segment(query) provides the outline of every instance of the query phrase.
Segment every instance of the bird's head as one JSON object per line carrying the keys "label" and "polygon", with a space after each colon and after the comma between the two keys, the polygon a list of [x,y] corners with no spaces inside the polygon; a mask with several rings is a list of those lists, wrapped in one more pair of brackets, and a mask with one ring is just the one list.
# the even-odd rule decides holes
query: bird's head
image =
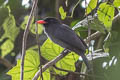
{"label": "bird's head", "polygon": [[55,18],[51,17],[52,18],[46,18],[43,20],[38,20],[37,23],[39,24],[43,24],[45,26],[53,24],[60,24],[60,21]]}

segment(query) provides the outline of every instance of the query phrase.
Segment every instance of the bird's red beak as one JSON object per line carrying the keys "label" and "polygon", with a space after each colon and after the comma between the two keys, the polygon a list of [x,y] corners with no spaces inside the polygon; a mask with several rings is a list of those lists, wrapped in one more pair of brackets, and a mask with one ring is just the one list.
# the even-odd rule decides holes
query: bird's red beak
{"label": "bird's red beak", "polygon": [[46,24],[47,22],[43,20],[38,20],[37,23],[40,24]]}

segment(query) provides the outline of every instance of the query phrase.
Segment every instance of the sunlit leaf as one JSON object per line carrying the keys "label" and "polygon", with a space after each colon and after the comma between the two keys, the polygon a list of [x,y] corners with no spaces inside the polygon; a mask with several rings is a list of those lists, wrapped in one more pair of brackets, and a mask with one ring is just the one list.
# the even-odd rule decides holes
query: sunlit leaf
{"label": "sunlit leaf", "polygon": [[99,0],[90,0],[90,1],[87,8],[86,7],[86,11],[87,13],[85,14],[89,14],[93,9],[95,9],[97,5],[97,1]]}
{"label": "sunlit leaf", "polygon": [[98,10],[97,11],[98,15],[98,19],[101,21],[104,21],[104,18],[108,10],[108,7],[107,3],[101,3]]}
{"label": "sunlit leaf", "polygon": [[[70,53],[57,63],[56,66],[63,69],[73,71],[75,71],[75,63],[78,59],[80,57],[73,52]],[[67,73],[68,72],[60,71],[55,69],[55,70],[57,74],[66,75]]]}
{"label": "sunlit leaf", "polygon": [[[63,48],[58,45],[54,43],[49,39],[47,39],[44,44],[43,44],[41,48],[42,56],[48,60],[52,60],[53,59],[60,54],[63,50]],[[73,71],[75,70],[75,65],[76,59],[77,61],[79,56],[76,54],[72,52],[70,53],[56,64],[56,66],[61,68]],[[58,73],[59,74],[60,73],[64,75],[65,74],[67,73],[61,71],[55,70],[57,74]],[[72,55],[73,54],[75,55]]]}
{"label": "sunlit leaf", "polygon": [[63,48],[58,45],[54,43],[49,39],[47,39],[44,43],[41,48],[42,56],[43,56],[48,60],[52,60],[53,59],[60,54],[63,50]]}
{"label": "sunlit leaf", "polygon": [[2,52],[2,57],[6,56],[6,55],[12,51],[14,47],[14,45],[12,41],[8,39],[9,40],[7,40],[2,44],[0,48],[1,48]]}
{"label": "sunlit leaf", "polygon": [[[38,60],[40,60],[39,57],[38,53],[36,51],[32,50],[27,50],[26,53],[24,67],[24,79],[27,80],[32,80],[32,79],[35,74],[39,69],[39,67],[40,61]],[[20,80],[20,70],[21,60],[17,60],[17,65],[10,70],[9,69],[9,73],[8,71],[7,74],[12,76],[12,80]]]}
{"label": "sunlit leaf", "polygon": [[114,17],[114,7],[113,6],[106,3],[102,3],[99,7],[98,11],[97,9],[98,19],[103,23],[104,23],[105,26],[108,31],[112,30],[111,29],[112,23],[112,21]]}
{"label": "sunlit leaf", "polygon": [[63,19],[63,21],[66,17],[66,13],[63,8],[64,7],[60,6],[59,10],[60,16],[61,14],[61,19]]}
{"label": "sunlit leaf", "polygon": [[[42,73],[43,77],[44,80],[51,80],[50,76],[50,72],[48,68],[46,71]],[[40,77],[36,80],[41,80]]]}
{"label": "sunlit leaf", "polygon": [[4,39],[6,37],[12,40],[13,42],[15,40],[19,32],[19,28],[15,26],[17,25],[16,24],[15,21],[14,16],[11,15],[7,18],[6,19],[3,24],[3,28],[5,32],[5,33],[0,40]]}
{"label": "sunlit leaf", "polygon": [[120,8],[120,0],[114,0],[113,4],[114,4],[115,7]]}

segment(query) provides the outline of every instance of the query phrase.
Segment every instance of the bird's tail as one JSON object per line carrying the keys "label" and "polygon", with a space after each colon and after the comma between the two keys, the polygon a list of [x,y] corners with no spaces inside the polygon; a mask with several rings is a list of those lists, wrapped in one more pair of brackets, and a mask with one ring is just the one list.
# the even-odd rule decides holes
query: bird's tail
{"label": "bird's tail", "polygon": [[84,53],[85,53],[85,51],[81,51],[75,50],[76,53],[81,56],[84,62],[87,67],[88,70],[92,69],[91,68],[88,60]]}
{"label": "bird's tail", "polygon": [[82,53],[82,54],[79,55],[82,57],[82,58],[87,67],[88,70],[92,69],[90,67],[90,66],[89,62],[86,56]]}

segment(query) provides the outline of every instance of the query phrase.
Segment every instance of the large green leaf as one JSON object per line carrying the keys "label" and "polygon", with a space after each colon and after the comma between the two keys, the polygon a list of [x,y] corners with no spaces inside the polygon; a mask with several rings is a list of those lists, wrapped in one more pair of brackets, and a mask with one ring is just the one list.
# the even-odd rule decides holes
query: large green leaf
{"label": "large green leaf", "polygon": [[41,48],[42,56],[44,56],[47,60],[51,60],[55,58],[57,56],[62,52],[63,48],[58,45],[54,43],[49,39],[47,39],[44,43]]}
{"label": "large green leaf", "polygon": [[111,29],[112,23],[112,21],[114,17],[114,7],[113,6],[106,3],[101,3],[98,10],[97,9],[98,19],[103,23],[104,23],[105,26],[108,31],[112,30]]}
{"label": "large green leaf", "polygon": [[4,57],[5,56],[13,50],[14,46],[13,42],[9,39],[5,41],[0,47],[2,51],[2,57]]}
{"label": "large green leaf", "polygon": [[[63,50],[63,48],[58,45],[54,43],[49,39],[47,39],[44,44],[43,44],[41,48],[42,56],[48,60],[52,60],[53,59],[60,54]],[[75,65],[76,59],[77,61],[79,56],[76,54],[72,52],[70,53],[56,64],[57,67],[69,70],[74,71],[75,69]],[[56,73],[60,74],[58,73],[65,74],[67,73],[61,71],[56,70],[55,69]],[[72,55],[73,54],[75,55]]]}
{"label": "large green leaf", "polygon": [[16,24],[15,21],[14,16],[10,15],[11,16],[7,17],[3,24],[3,28],[5,32],[4,34],[0,40],[0,41],[7,37],[8,38],[12,40],[13,42],[15,40],[19,32],[19,28],[15,26],[17,25]]}
{"label": "large green leaf", "polygon": [[99,0],[90,0],[90,1],[87,8],[86,7],[86,11],[87,13],[85,14],[89,14],[93,9],[95,9],[97,5],[97,1]]}
{"label": "large green leaf", "polygon": [[[38,53],[36,51],[32,50],[27,50],[26,53],[24,67],[24,80],[31,80],[35,74],[39,69],[39,67],[40,61],[38,60],[40,60],[39,57]],[[10,70],[9,69],[9,73],[8,71],[7,74],[12,76],[12,80],[20,80],[20,70],[21,60],[17,60],[17,65]]]}

